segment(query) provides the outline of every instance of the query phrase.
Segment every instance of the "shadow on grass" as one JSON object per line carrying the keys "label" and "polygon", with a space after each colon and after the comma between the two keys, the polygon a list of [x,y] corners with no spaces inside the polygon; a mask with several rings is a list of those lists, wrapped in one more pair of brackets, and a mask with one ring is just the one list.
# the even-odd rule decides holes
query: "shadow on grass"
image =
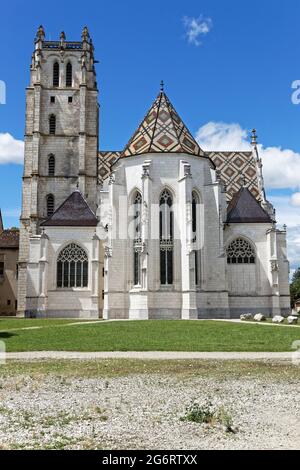
{"label": "shadow on grass", "polygon": [[6,332],[0,332],[0,339],[7,339],[13,336],[18,336],[14,333]]}

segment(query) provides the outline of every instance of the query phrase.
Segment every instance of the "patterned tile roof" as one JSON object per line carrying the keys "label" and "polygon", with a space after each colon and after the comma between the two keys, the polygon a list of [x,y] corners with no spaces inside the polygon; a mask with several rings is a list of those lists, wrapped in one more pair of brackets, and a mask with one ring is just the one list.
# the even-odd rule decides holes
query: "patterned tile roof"
{"label": "patterned tile roof", "polygon": [[121,151],[100,151],[98,154],[98,175],[101,181],[104,181],[109,175],[111,171],[111,165],[117,161],[121,154]]}
{"label": "patterned tile roof", "polygon": [[10,229],[6,230],[3,230],[0,234],[0,249],[18,249],[19,247],[19,230],[15,229]]}
{"label": "patterned tile roof", "polygon": [[228,206],[227,213],[227,223],[272,223],[271,219],[267,212],[262,208],[260,204],[247,187],[242,187],[233,197],[230,202]]}
{"label": "patterned tile roof", "polygon": [[200,156],[205,156],[205,154],[187,128],[173,107],[165,93],[161,91],[135,133],[126,146],[121,155],[123,157],[147,153],[162,152],[168,152],[185,153]]}
{"label": "patterned tile roof", "polygon": [[260,194],[257,173],[257,164],[254,155],[252,151],[237,151],[235,152],[206,152],[206,154],[214,163],[217,169],[220,173],[221,178],[227,189],[227,201],[231,200],[234,195],[241,187],[241,176],[243,175],[245,179],[245,185],[256,199],[260,199]]}
{"label": "patterned tile roof", "polygon": [[53,214],[51,217],[41,224],[41,226],[86,226],[97,226],[98,221],[94,213],[90,208],[88,204],[81,194],[79,190],[77,190],[70,195]]}

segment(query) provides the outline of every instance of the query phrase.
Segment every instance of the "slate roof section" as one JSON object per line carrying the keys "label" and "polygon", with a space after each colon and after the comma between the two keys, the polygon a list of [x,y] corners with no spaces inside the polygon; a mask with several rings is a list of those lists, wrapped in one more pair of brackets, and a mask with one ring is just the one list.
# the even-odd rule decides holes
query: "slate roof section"
{"label": "slate roof section", "polygon": [[206,157],[205,153],[201,148],[183,122],[169,100],[165,93],[161,91],[135,133],[126,146],[121,155],[123,157],[148,153],[158,153],[165,152],[184,153],[193,155]]}
{"label": "slate roof section", "polygon": [[3,230],[0,234],[0,249],[19,249],[19,230],[15,229],[6,229],[8,230]]}
{"label": "slate roof section", "polygon": [[53,214],[51,217],[41,224],[41,226],[61,226],[65,227],[69,226],[78,227],[92,227],[97,226],[98,220],[79,190],[74,191],[64,202]]}
{"label": "slate roof section", "polygon": [[233,197],[228,206],[227,213],[227,223],[272,223],[271,219],[267,212],[263,209],[258,201],[246,187],[242,187]]}

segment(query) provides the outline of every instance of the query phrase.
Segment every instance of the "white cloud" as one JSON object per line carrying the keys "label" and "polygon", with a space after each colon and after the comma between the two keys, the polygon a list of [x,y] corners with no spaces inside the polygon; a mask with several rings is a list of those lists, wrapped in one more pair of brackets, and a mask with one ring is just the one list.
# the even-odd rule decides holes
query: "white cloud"
{"label": "white cloud", "polygon": [[288,228],[287,235],[287,243],[288,259],[290,260],[291,266],[291,270],[294,270],[300,267],[300,225],[297,226],[289,229]]}
{"label": "white cloud", "polygon": [[[262,159],[264,168],[263,169],[266,187],[271,188],[287,188],[298,189],[300,186],[300,154],[290,149],[283,149],[280,147],[265,147],[259,143],[258,148],[259,154]],[[249,142],[248,131],[242,128],[239,124],[235,123],[229,124],[221,122],[209,122],[200,128],[196,134],[196,139],[200,144],[204,150],[221,150],[225,151],[242,150],[251,150],[251,146]]]}
{"label": "white cloud", "polygon": [[300,192],[298,192],[293,194],[290,200],[290,204],[295,207],[299,207],[300,205]]}
{"label": "white cloud", "polygon": [[209,33],[212,27],[212,22],[211,18],[204,18],[201,16],[197,18],[185,16],[183,19],[183,23],[186,31],[186,37],[189,43],[199,47],[202,44],[199,38]]}
{"label": "white cloud", "polygon": [[251,150],[251,146],[247,140],[247,131],[242,129],[240,125],[235,123],[229,124],[221,122],[216,122],[210,121],[199,129],[196,134],[196,140],[200,143],[204,150],[213,151],[229,151],[238,149],[241,150]]}
{"label": "white cloud", "polygon": [[20,140],[15,139],[11,134],[7,133],[0,133],[0,164],[6,164],[10,163],[23,164],[24,158],[24,142]]}

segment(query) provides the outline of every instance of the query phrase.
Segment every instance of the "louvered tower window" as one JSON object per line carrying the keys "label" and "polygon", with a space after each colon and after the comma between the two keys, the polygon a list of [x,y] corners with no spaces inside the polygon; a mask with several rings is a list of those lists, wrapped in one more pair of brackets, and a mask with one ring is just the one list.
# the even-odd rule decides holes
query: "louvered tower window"
{"label": "louvered tower window", "polygon": [[53,85],[54,87],[58,87],[59,85],[59,63],[57,62],[56,61],[53,65]]}
{"label": "louvered tower window", "polygon": [[69,62],[68,61],[66,68],[66,87],[72,87],[72,64]]}
{"label": "louvered tower window", "polygon": [[56,132],[56,117],[53,113],[51,116],[50,114],[49,121],[49,134],[54,135]]}
{"label": "louvered tower window", "polygon": [[50,176],[54,176],[55,174],[55,158],[53,154],[50,154],[48,160],[48,175]]}
{"label": "louvered tower window", "polygon": [[47,217],[51,217],[53,215],[54,211],[54,196],[52,194],[48,194],[46,202],[47,202]]}

